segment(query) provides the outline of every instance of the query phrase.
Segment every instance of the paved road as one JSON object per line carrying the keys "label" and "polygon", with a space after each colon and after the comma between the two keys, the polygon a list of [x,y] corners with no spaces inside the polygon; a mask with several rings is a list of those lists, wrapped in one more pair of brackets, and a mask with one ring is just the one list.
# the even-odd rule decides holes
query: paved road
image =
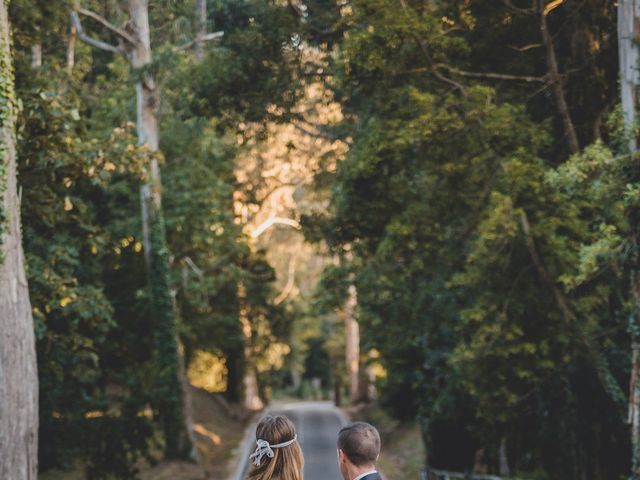
{"label": "paved road", "polygon": [[342,480],[337,464],[336,451],[336,438],[343,421],[338,411],[331,402],[299,402],[279,405],[268,413],[273,414],[284,414],[294,422],[305,459],[304,480]]}

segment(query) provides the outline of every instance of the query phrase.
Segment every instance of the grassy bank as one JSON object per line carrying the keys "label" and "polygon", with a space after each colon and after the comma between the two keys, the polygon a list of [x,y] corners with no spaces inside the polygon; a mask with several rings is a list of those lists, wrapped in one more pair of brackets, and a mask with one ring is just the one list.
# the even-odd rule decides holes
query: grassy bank
{"label": "grassy bank", "polygon": [[[200,463],[175,461],[167,462],[160,462],[154,465],[141,461],[138,466],[141,480],[201,480],[206,478],[225,479],[234,468],[233,461],[234,450],[241,442],[249,415],[240,407],[227,404],[221,394],[212,394],[200,389],[192,388],[191,395],[194,426],[197,447],[200,458]],[[39,480],[84,480],[82,465],[78,465],[76,469],[64,471],[51,471],[38,476]],[[154,456],[159,458],[161,453],[157,452]]]}

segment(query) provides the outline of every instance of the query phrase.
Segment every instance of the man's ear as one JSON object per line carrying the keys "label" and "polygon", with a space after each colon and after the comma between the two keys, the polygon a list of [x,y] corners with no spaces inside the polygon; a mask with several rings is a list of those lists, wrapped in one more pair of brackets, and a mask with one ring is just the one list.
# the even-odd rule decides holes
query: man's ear
{"label": "man's ear", "polygon": [[344,463],[346,459],[346,455],[344,453],[342,449],[338,449],[338,459],[340,463]]}

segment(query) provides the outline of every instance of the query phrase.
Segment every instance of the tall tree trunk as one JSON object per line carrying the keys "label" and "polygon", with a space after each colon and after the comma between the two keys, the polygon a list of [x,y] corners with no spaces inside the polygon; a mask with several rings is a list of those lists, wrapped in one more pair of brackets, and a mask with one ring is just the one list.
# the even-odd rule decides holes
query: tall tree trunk
{"label": "tall tree trunk", "polygon": [[[149,279],[151,288],[151,304],[155,321],[154,330],[159,366],[159,374],[157,392],[160,416],[165,438],[165,455],[170,458],[184,457],[190,450],[187,422],[185,422],[183,399],[189,399],[188,392],[184,391],[180,368],[177,328],[177,318],[169,281],[168,255],[164,222],[161,201],[161,181],[158,161],[154,158],[151,162],[149,174],[149,183],[141,189],[144,218],[148,223],[144,228],[147,251],[145,253],[148,264]],[[147,146],[151,152],[159,149],[159,139],[157,113],[159,102],[159,95],[156,83],[150,71],[152,60],[148,8],[148,0],[129,0],[130,27],[133,31],[136,41],[131,50],[131,64],[139,77],[136,85],[137,101],[137,125],[139,144]]]}
{"label": "tall tree trunk", "polygon": [[360,402],[369,403],[373,398],[371,393],[372,379],[372,372],[370,367],[365,363],[367,362],[362,361],[363,357],[364,356],[360,355],[361,360],[359,363],[359,371],[358,394],[358,401]]}
{"label": "tall tree trunk", "polygon": [[200,464],[201,462],[196,440],[195,429],[195,424],[193,418],[193,404],[191,388],[187,375],[186,356],[184,352],[184,346],[180,344],[179,355],[179,378],[182,391],[182,401],[183,401],[186,430],[191,447],[190,458]]}
{"label": "tall tree trunk", "polygon": [[246,299],[246,287],[242,282],[238,282],[237,291],[237,296],[239,304],[239,319],[244,338],[244,348],[245,368],[243,374],[243,380],[244,406],[250,410],[258,410],[264,407],[263,402],[259,395],[257,378],[255,368],[251,361],[252,353],[252,331]]}
{"label": "tall tree trunk", "polygon": [[70,28],[70,33],[67,46],[67,73],[69,76],[72,74],[75,63],[75,47],[77,39],[77,27],[72,24]]}
{"label": "tall tree trunk", "polygon": [[0,54],[2,58],[2,70],[0,74],[0,121],[2,130],[0,134],[0,192],[2,196],[0,207],[0,427],[0,478],[4,480],[37,480],[38,387],[37,367],[33,321],[25,269],[25,262],[21,236],[20,203],[17,187],[17,175],[15,141],[15,119],[16,111],[10,40],[10,31],[6,1],[0,1]]}
{"label": "tall tree trunk", "polygon": [[[638,44],[640,37],[640,0],[618,0],[618,32],[621,97],[625,126],[629,137],[628,145],[630,153],[635,153],[637,149],[637,144],[634,132],[636,128],[637,91],[640,81],[638,72],[640,55]],[[632,354],[629,397],[628,404],[628,420],[630,424],[630,430],[632,453],[632,466],[631,479],[640,480],[640,326],[637,313],[640,306],[640,274],[637,257],[632,274],[632,292],[636,305],[636,311],[629,316],[629,324],[628,329],[630,333]],[[637,251],[639,233],[635,231],[633,236]],[[631,212],[631,217],[638,216]]]}
{"label": "tall tree trunk", "polygon": [[562,120],[565,136],[570,152],[573,154],[579,153],[580,149],[578,140],[574,125],[571,117],[564,90],[564,80],[559,72],[556,54],[552,36],[548,29],[547,18],[547,13],[539,5],[540,15],[540,24],[543,43],[546,49],[549,81],[551,82],[551,88],[555,98],[558,112]]}
{"label": "tall tree trunk", "polygon": [[345,356],[346,360],[350,402],[353,404],[359,402],[360,392],[359,363],[360,351],[359,347],[360,341],[360,337],[359,326],[355,314],[357,303],[357,293],[355,285],[350,285],[348,289],[348,297],[344,309],[345,331]]}
{"label": "tall tree trunk", "polygon": [[508,460],[506,444],[506,437],[502,437],[499,449],[499,475],[508,477],[510,474],[510,470]]}
{"label": "tall tree trunk", "polygon": [[227,388],[225,392],[225,398],[232,403],[240,403],[244,397],[244,383],[243,383],[245,363],[244,354],[244,344],[238,344],[225,351],[226,364],[227,368]]}
{"label": "tall tree trunk", "polygon": [[195,55],[198,62],[203,62],[205,54],[204,45],[204,38],[207,32],[207,4],[206,0],[196,0],[197,28],[197,35],[195,45]]}
{"label": "tall tree trunk", "polygon": [[38,43],[32,45],[31,49],[32,55],[31,68],[36,69],[41,67],[42,65],[42,44],[38,42]]}
{"label": "tall tree trunk", "polygon": [[[637,333],[632,335],[632,352],[629,399],[629,415],[628,420],[631,427],[632,467],[632,473],[631,478],[634,480],[640,479],[640,454],[639,450],[640,444],[640,387],[639,383],[640,363],[640,344]],[[636,329],[638,328],[636,319],[630,319],[630,324]]]}
{"label": "tall tree trunk", "polygon": [[639,69],[640,52],[637,44],[640,34],[637,21],[640,21],[640,1],[634,0],[618,0],[618,36],[620,75],[621,98],[624,120],[629,136],[629,152],[635,152],[637,148],[636,139],[632,131],[636,120],[637,90],[639,83]]}

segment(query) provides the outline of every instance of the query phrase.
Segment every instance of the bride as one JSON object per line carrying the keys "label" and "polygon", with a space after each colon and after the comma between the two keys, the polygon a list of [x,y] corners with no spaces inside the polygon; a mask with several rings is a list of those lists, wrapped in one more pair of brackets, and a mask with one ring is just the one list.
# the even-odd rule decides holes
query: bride
{"label": "bride", "polygon": [[250,457],[252,465],[248,475],[248,480],[303,480],[303,475],[302,471],[304,462],[302,451],[299,444],[293,423],[286,416],[264,416],[259,422],[256,428],[256,450]]}

